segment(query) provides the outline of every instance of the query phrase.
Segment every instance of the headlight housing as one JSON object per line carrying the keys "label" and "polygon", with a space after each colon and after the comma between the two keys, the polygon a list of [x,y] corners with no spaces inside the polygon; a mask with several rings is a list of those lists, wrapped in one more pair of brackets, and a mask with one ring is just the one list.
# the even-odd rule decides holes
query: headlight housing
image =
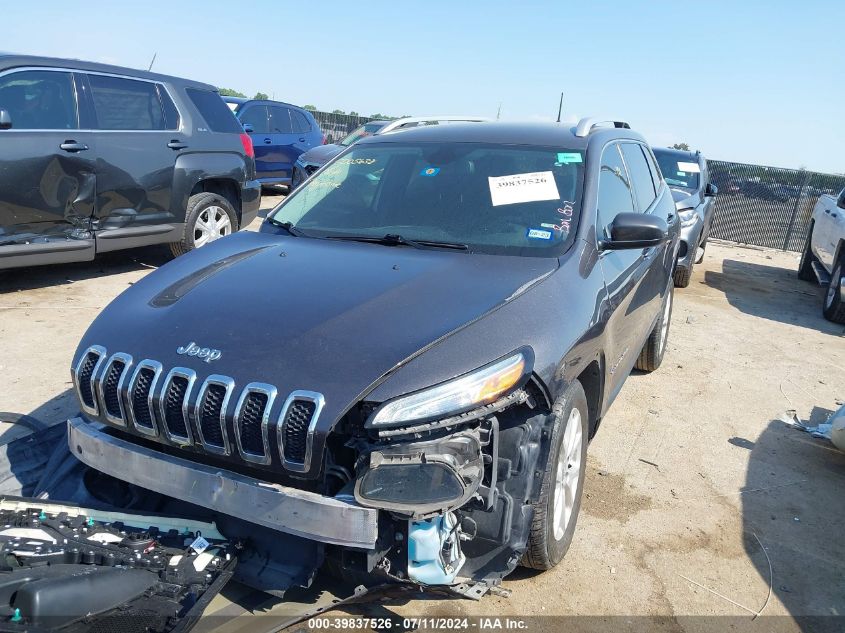
{"label": "headlight housing", "polygon": [[427,421],[461,413],[496,400],[520,383],[527,372],[529,361],[526,351],[521,351],[465,375],[430,388],[386,402],[378,408],[366,423],[366,427],[375,428],[389,427]]}
{"label": "headlight housing", "polygon": [[680,221],[682,227],[690,226],[695,223],[696,217],[696,213],[694,208],[687,208],[678,210],[678,214]]}

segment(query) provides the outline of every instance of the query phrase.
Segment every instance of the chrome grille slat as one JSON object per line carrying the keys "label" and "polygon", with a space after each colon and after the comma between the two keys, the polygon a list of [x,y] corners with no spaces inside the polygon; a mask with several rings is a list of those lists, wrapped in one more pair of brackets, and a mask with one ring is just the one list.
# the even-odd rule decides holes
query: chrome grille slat
{"label": "chrome grille slat", "polygon": [[139,362],[123,394],[129,421],[136,430],[145,435],[156,437],[159,433],[154,404],[154,396],[158,382],[163,371],[162,365],[156,361],[146,359]]}
{"label": "chrome grille slat", "polygon": [[102,413],[108,422],[122,426],[126,426],[126,412],[121,394],[122,389],[129,374],[133,361],[132,357],[123,353],[115,353],[107,361],[102,372],[94,381],[102,409]]}
{"label": "chrome grille slat", "polygon": [[226,414],[230,398],[234,392],[235,384],[233,379],[225,376],[217,375],[209,375],[200,387],[197,398],[194,413],[198,438],[204,449],[210,452],[228,456],[231,451],[226,425]]}
{"label": "chrome grille slat", "polygon": [[193,385],[196,379],[196,373],[192,370],[181,367],[175,367],[169,371],[163,383],[161,391],[157,394],[161,424],[168,439],[173,442],[180,445],[193,445],[193,440],[189,415],[191,394]]}
{"label": "chrome grille slat", "polygon": [[325,404],[324,396],[317,392],[301,390],[296,390],[289,395],[282,409],[277,425],[277,432],[278,448],[285,468],[297,472],[305,472],[310,469],[314,431],[320,414]]}
{"label": "chrome grille slat", "polygon": [[235,438],[241,457],[246,461],[265,465],[270,464],[272,460],[269,448],[268,430],[270,412],[277,394],[276,387],[263,383],[249,383],[242,391],[235,410],[234,419]]}
{"label": "chrome grille slat", "polygon": [[106,349],[101,346],[95,345],[85,349],[72,373],[72,377],[82,411],[93,416],[99,416],[99,404],[94,381],[106,359]]}

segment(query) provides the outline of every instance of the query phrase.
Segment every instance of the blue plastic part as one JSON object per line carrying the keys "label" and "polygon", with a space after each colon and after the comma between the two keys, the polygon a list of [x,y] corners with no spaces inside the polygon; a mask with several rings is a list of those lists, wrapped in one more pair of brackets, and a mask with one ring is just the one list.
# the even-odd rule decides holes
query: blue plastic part
{"label": "blue plastic part", "polygon": [[409,521],[408,534],[408,575],[411,580],[426,585],[449,585],[454,583],[458,572],[463,564],[465,557],[461,553],[458,560],[445,568],[441,556],[441,549],[443,544],[453,530],[455,523],[454,514],[449,513],[434,518],[417,521]]}
{"label": "blue plastic part", "polygon": [[19,608],[15,608],[13,616],[10,619],[11,622],[19,622],[23,619],[21,615],[20,610]]}

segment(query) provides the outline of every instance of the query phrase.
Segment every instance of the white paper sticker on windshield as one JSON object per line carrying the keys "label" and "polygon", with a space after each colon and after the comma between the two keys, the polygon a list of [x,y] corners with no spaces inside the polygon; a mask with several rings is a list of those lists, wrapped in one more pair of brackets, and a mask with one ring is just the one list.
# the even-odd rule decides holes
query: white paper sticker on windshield
{"label": "white paper sticker on windshield", "polygon": [[493,206],[528,202],[560,199],[553,173],[548,171],[509,175],[500,177],[488,177],[489,185]]}
{"label": "white paper sticker on windshield", "polygon": [[678,169],[688,173],[700,173],[700,168],[697,163],[687,162],[678,162]]}

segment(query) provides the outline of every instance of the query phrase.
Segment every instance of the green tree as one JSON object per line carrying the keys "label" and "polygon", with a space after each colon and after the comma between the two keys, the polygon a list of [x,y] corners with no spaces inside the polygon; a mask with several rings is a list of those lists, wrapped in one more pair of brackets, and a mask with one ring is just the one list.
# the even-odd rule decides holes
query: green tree
{"label": "green tree", "polygon": [[360,114],[358,112],[354,111],[350,111],[349,114],[351,116],[360,116]]}
{"label": "green tree", "polygon": [[390,118],[385,115],[378,113],[376,114],[372,114],[368,117],[370,118],[375,119],[385,119]]}
{"label": "green tree", "polygon": [[317,111],[317,110],[316,106],[309,104],[302,107],[305,109],[311,111]]}
{"label": "green tree", "polygon": [[345,114],[344,110],[336,109],[332,111],[332,114],[336,114],[341,115]]}
{"label": "green tree", "polygon": [[690,146],[686,143],[676,143],[671,146],[672,149],[687,151],[690,151]]}
{"label": "green tree", "polygon": [[236,90],[228,88],[220,88],[218,93],[222,96],[237,97],[246,98],[246,94],[240,92]]}
{"label": "green tree", "polygon": [[268,100],[269,96],[265,93],[261,92],[257,92],[255,96],[252,98],[255,100]]}

